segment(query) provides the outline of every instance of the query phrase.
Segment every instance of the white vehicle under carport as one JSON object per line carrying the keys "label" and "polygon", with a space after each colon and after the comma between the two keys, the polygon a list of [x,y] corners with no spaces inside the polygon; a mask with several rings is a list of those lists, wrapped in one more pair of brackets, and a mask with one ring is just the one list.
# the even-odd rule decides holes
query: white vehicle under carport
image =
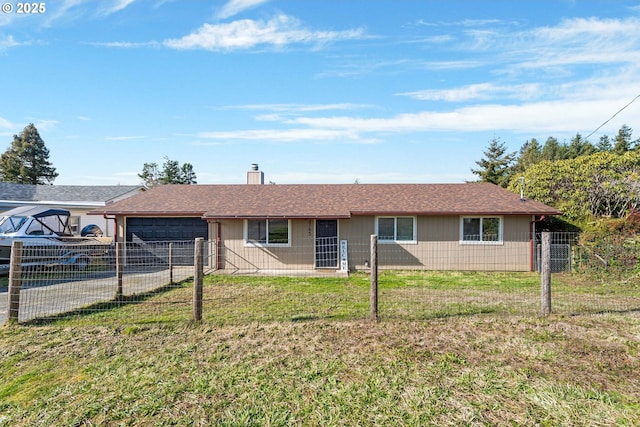
{"label": "white vehicle under carport", "polygon": [[8,273],[10,266],[12,242],[20,240],[27,253],[31,252],[35,253],[36,249],[42,249],[37,256],[32,255],[23,260],[22,265],[27,267],[50,266],[71,266],[77,269],[85,269],[91,261],[93,251],[89,245],[93,243],[100,243],[96,238],[74,236],[71,231],[69,222],[70,214],[68,210],[53,207],[39,206],[21,206],[2,213],[0,220],[0,273]]}

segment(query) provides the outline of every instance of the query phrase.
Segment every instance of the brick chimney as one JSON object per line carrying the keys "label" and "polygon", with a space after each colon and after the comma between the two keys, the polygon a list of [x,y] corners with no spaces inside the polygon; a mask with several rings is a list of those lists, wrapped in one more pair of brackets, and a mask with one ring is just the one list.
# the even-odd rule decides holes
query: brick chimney
{"label": "brick chimney", "polygon": [[258,164],[255,163],[251,165],[251,169],[247,172],[247,184],[260,184],[258,185],[264,184],[264,174],[263,172],[259,170]]}

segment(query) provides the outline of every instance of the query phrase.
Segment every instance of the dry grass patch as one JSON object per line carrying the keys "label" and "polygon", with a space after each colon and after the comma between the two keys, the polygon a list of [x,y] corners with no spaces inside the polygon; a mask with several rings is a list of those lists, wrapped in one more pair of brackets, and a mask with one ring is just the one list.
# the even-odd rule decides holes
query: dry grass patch
{"label": "dry grass patch", "polygon": [[[49,325],[1,329],[0,334],[0,425],[7,425],[347,425],[585,425],[597,420],[603,425],[637,425],[640,421],[640,395],[638,347],[640,338],[640,316],[632,313],[625,315],[580,316],[548,319],[481,316],[413,321],[340,321],[280,322],[234,326],[201,325],[173,327],[158,325],[119,327]],[[51,378],[43,372],[56,372]]]}
{"label": "dry grass patch", "polygon": [[[383,272],[380,303],[382,322],[365,321],[368,314],[368,277],[362,274],[340,279],[207,277],[203,324],[191,324],[190,283],[114,306],[109,305],[51,321],[0,329],[0,426],[102,425],[107,426],[212,426],[307,426],[550,425],[640,425],[640,312],[631,310],[612,314],[536,316],[535,301],[539,301],[539,278],[532,274],[436,273]],[[635,304],[636,288],[571,281],[571,276],[554,276],[555,290],[561,304],[584,304],[591,313],[599,310],[591,301],[602,295]]]}

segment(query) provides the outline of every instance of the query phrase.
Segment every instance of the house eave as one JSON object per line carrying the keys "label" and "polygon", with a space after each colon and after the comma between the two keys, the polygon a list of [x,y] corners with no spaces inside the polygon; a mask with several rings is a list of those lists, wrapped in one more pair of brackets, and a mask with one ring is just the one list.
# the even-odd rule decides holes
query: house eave
{"label": "house eave", "polygon": [[561,211],[531,211],[527,212],[517,211],[426,211],[358,211],[351,214],[354,216],[462,216],[475,215],[488,216],[493,215],[508,216],[550,215],[548,216],[561,215]]}
{"label": "house eave", "polygon": [[350,215],[279,215],[249,215],[244,214],[240,215],[204,215],[203,219],[212,221],[219,220],[246,219],[299,219],[303,220],[316,219],[346,219],[350,218]]}
{"label": "house eave", "polygon": [[152,211],[111,211],[98,209],[88,212],[88,215],[107,215],[111,216],[134,217],[197,217],[201,218],[203,216],[203,212],[181,211],[164,212]]}

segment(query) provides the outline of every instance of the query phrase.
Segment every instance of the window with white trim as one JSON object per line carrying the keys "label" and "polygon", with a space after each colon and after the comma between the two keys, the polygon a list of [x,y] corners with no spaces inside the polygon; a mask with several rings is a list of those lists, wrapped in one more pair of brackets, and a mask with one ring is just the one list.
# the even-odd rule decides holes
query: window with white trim
{"label": "window with white trim", "polygon": [[502,217],[478,216],[480,217],[461,217],[461,242],[466,243],[502,243]]}
{"label": "window with white trim", "polygon": [[283,219],[264,219],[260,220],[245,220],[245,242],[249,244],[264,245],[289,245],[290,241],[290,225],[289,220]]}
{"label": "window with white trim", "polygon": [[378,236],[378,240],[382,242],[400,242],[407,243],[416,241],[416,218],[411,216],[404,217],[400,216],[398,217],[378,217],[376,223],[376,233]]}

